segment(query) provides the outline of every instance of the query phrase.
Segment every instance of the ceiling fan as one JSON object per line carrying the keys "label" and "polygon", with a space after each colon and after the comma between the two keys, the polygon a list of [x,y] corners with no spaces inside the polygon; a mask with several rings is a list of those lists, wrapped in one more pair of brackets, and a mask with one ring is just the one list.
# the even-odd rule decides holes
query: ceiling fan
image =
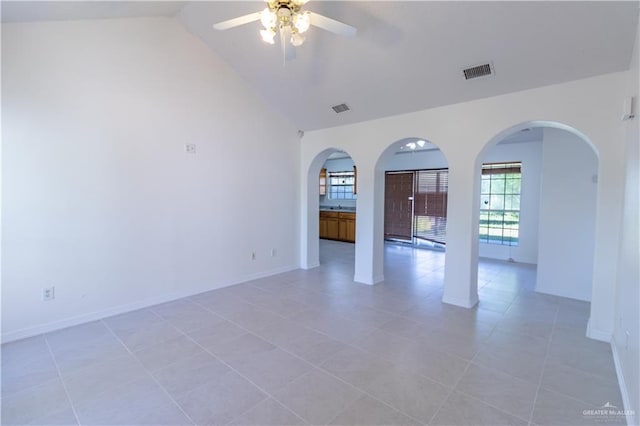
{"label": "ceiling fan", "polygon": [[305,33],[311,25],[315,26],[336,34],[349,37],[355,36],[357,31],[354,27],[313,12],[301,10],[307,0],[266,0],[267,6],[264,10],[214,24],[213,28],[219,30],[225,30],[260,20],[264,28],[260,32],[263,41],[274,45],[276,33],[279,35],[284,61],[294,59],[296,55],[295,47],[302,45],[305,40]]}

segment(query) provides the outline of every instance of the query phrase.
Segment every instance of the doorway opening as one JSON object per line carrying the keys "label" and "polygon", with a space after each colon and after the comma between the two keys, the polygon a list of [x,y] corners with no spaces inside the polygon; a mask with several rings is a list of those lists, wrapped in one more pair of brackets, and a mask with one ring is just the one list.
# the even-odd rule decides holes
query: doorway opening
{"label": "doorway opening", "polygon": [[338,151],[331,154],[323,164],[319,174],[319,238],[352,243],[356,242],[356,221],[357,185],[357,169],[351,157],[346,152]]}
{"label": "doorway opening", "polygon": [[[587,302],[591,300],[592,268],[594,255],[597,191],[598,154],[588,140],[577,131],[561,124],[529,122],[509,129],[484,147],[477,159],[477,209],[474,213],[478,226],[478,253],[483,262],[478,269],[478,293],[483,304],[483,297],[499,295],[502,299],[501,307],[493,303],[493,307],[505,312],[521,291],[533,291]],[[517,273],[513,272],[511,281],[496,285],[496,274],[500,274],[505,261],[518,264]]]}
{"label": "doorway opening", "polygon": [[[303,269],[311,269],[318,268],[315,273],[322,275],[330,274],[337,285],[353,281],[354,266],[353,262],[356,247],[355,240],[355,219],[356,197],[348,197],[341,195],[353,189],[345,187],[351,182],[338,182],[343,188],[336,190],[331,190],[330,172],[337,172],[354,171],[354,161],[348,153],[338,148],[328,148],[316,154],[309,166],[307,172],[307,201],[306,210],[307,220],[303,235],[302,255],[301,257]],[[322,217],[326,214],[332,214],[344,216],[350,214],[352,219],[351,236],[351,243],[342,242],[338,237],[335,241],[320,237],[321,233],[326,232],[327,224]],[[337,258],[346,260],[337,267],[327,268],[324,264],[329,259]],[[336,232],[340,232],[339,223]],[[344,256],[335,256],[338,252]]]}
{"label": "doorway opening", "polygon": [[[414,295],[441,297],[443,286],[445,262],[446,224],[445,220],[448,201],[448,162],[443,151],[434,143],[420,137],[407,137],[391,143],[378,159],[375,169],[375,180],[376,194],[374,214],[375,231],[374,248],[379,264],[383,265],[385,281],[409,283]],[[416,259],[415,263],[407,264],[406,255]],[[395,199],[395,212],[389,204]]]}

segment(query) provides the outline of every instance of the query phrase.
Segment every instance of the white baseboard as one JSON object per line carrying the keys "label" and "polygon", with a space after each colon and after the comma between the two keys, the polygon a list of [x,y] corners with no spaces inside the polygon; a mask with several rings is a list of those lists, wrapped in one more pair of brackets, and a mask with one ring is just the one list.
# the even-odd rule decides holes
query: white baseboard
{"label": "white baseboard", "polygon": [[355,275],[353,279],[354,281],[355,282],[368,285],[374,285],[380,283],[384,281],[384,276],[385,275],[381,274],[371,278],[367,276],[368,277],[359,276]]}
{"label": "white baseboard", "polygon": [[313,269],[320,266],[320,262],[319,261],[317,262],[313,262],[315,263],[308,264],[301,266],[301,269],[308,270]]}
{"label": "white baseboard", "polygon": [[587,324],[586,336],[592,339],[608,343],[612,342],[612,332],[610,331],[601,330],[595,329],[591,326],[591,322],[590,317]]}
{"label": "white baseboard", "polygon": [[208,291],[214,290],[250,281],[298,269],[298,265],[290,265],[263,272],[246,276],[238,280],[182,292],[177,292],[157,297],[149,298],[131,303],[120,305],[102,310],[83,314],[47,323],[8,332],[2,333],[1,342],[5,343],[30,337],[101,319],[168,302],[202,293]]}
{"label": "white baseboard", "polygon": [[450,297],[445,294],[442,299],[442,302],[445,303],[466,308],[471,308],[478,304],[479,300],[477,296],[473,299],[461,298]]}
{"label": "white baseboard", "polygon": [[629,426],[635,425],[639,424],[636,421],[636,417],[631,404],[625,380],[622,370],[620,359],[614,339],[611,340],[611,346],[615,368],[623,403],[626,416],[626,421]]}
{"label": "white baseboard", "polygon": [[478,257],[479,259],[492,260],[502,261],[506,263],[515,263],[525,265],[537,266],[537,259],[527,258],[511,258],[514,262],[509,261],[510,257],[508,255],[504,256],[490,256],[486,255],[479,255]]}
{"label": "white baseboard", "polygon": [[297,265],[290,265],[282,267],[273,269],[266,271],[260,273],[252,274],[243,279],[238,282],[229,285],[239,284],[240,283],[258,279],[267,277],[287,272],[294,270],[299,269]]}

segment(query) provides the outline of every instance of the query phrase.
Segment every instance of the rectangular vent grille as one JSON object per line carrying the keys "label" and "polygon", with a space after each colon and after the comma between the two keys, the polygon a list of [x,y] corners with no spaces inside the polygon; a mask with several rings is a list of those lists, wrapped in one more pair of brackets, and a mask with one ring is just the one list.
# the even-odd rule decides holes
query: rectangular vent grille
{"label": "rectangular vent grille", "polygon": [[463,70],[464,74],[466,80],[468,80],[485,76],[491,75],[492,73],[491,64],[483,64],[473,67],[467,68]]}
{"label": "rectangular vent grille", "polygon": [[350,108],[344,103],[338,105],[332,106],[332,109],[337,113],[341,113],[349,110]]}

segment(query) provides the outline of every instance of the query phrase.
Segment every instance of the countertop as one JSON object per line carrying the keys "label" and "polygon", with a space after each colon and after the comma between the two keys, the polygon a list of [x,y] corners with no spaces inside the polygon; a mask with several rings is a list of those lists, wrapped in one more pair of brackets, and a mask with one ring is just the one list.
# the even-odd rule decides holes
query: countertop
{"label": "countertop", "polygon": [[339,206],[341,207],[335,206],[320,206],[319,209],[321,211],[325,211],[344,212],[355,213],[356,211],[356,207],[351,207]]}

